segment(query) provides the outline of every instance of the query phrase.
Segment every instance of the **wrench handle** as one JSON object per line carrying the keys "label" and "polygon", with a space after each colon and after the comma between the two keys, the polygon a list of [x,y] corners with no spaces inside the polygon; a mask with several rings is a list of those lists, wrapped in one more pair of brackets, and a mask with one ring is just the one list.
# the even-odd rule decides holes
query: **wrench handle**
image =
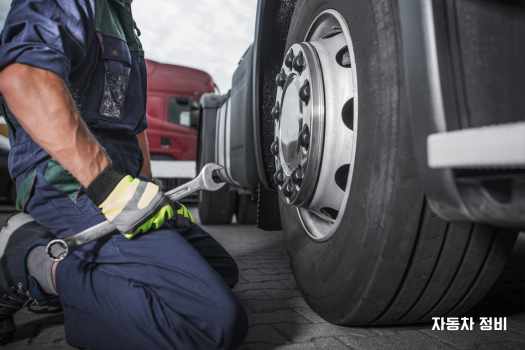
{"label": "wrench handle", "polygon": [[75,247],[86,244],[103,237],[118,229],[110,222],[108,221],[104,221],[81,232],[65,239],[70,247]]}
{"label": "wrench handle", "polygon": [[172,201],[178,201],[202,189],[199,181],[198,181],[193,180],[181,186],[169,191],[165,193],[165,196],[171,200]]}
{"label": "wrench handle", "polygon": [[116,229],[112,223],[108,221],[104,221],[79,233],[64,239],[57,239],[48,243],[47,250],[48,255],[55,261],[61,261],[66,258],[70,250],[82,245],[89,243],[105,236],[115,231]]}

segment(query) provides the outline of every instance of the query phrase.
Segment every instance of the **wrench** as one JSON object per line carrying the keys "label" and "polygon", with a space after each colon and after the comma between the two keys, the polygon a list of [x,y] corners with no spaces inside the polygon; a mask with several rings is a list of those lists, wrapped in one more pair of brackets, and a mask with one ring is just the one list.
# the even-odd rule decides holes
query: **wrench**
{"label": "wrench", "polygon": [[[58,239],[50,241],[47,246],[47,253],[49,257],[56,261],[60,261],[64,260],[72,249],[99,239],[114,232],[116,229],[112,223],[108,221],[103,222],[74,235],[63,239]],[[178,201],[200,190],[213,191],[217,191],[225,185],[224,177],[222,173],[223,168],[216,164],[210,163],[205,165],[198,176],[193,180],[165,193],[166,197],[172,201]]]}

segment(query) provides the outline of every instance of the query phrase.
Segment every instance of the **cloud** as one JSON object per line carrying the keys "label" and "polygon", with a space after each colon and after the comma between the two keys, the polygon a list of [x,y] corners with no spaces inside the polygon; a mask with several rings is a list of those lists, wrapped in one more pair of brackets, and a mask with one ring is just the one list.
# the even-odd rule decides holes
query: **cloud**
{"label": "cloud", "polygon": [[204,70],[211,74],[223,92],[230,88],[232,75],[240,58],[249,45],[253,43],[257,0],[149,0],[134,0],[133,5],[134,17],[142,33],[141,38],[147,57],[161,62],[184,65]]}
{"label": "cloud", "polygon": [[6,17],[9,10],[11,1],[9,0],[0,0],[0,30],[3,28]]}
{"label": "cloud", "polygon": [[[257,0],[134,0],[133,5],[134,17],[142,33],[141,38],[147,57],[165,63],[179,64],[201,69],[211,74],[224,93],[231,87],[231,78],[239,60],[249,45],[253,42],[254,34]],[[0,27],[1,29],[10,6],[11,0],[0,0]]]}

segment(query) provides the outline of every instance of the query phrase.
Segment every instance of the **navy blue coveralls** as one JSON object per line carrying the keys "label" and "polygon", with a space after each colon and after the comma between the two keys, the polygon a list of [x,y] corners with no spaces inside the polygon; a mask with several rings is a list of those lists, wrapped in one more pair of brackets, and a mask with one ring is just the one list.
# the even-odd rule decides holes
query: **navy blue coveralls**
{"label": "navy blue coveralls", "polygon": [[[178,228],[171,221],[159,230],[129,241],[117,233],[107,239],[84,246],[58,265],[57,287],[64,310],[66,336],[69,345],[89,349],[227,349],[238,346],[246,331],[246,316],[229,287],[236,284],[238,273],[234,260],[222,247],[198,226]],[[14,0],[1,35],[0,48],[0,70],[12,63],[22,63],[54,72],[66,82],[85,122],[112,159],[113,165],[123,173],[138,177],[143,161],[136,135],[145,129],[146,73],[143,51],[136,34],[129,0]],[[104,220],[99,210],[87,197],[78,182],[29,137],[16,121],[16,117],[6,110],[11,128],[10,138],[12,147],[9,157],[9,170],[17,185],[17,205],[59,238],[79,232]]]}

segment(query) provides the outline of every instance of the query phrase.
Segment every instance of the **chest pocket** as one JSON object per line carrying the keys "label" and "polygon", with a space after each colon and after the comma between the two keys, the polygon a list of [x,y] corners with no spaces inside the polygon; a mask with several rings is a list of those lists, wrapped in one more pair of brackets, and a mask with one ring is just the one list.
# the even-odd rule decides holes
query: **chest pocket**
{"label": "chest pocket", "polygon": [[101,56],[104,66],[104,73],[103,92],[100,104],[99,111],[100,115],[109,118],[122,119],[123,112],[129,85],[132,65],[132,60],[129,48],[126,42],[111,36],[98,33],[98,38],[101,50]]}

